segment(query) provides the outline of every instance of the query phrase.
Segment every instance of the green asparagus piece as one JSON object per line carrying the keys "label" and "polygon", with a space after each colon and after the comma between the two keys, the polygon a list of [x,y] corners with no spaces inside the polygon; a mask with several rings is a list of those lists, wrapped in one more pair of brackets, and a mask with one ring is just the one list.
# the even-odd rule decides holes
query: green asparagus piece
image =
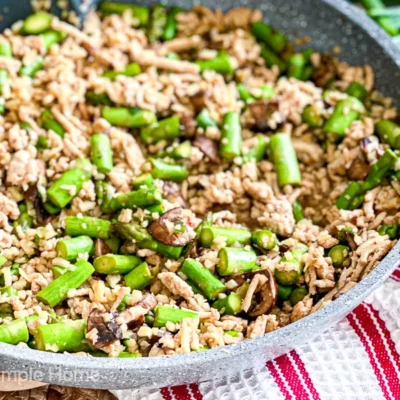
{"label": "green asparagus piece", "polygon": [[162,37],[163,40],[166,41],[174,39],[176,35],[177,31],[177,25],[176,16],[182,11],[181,7],[175,6],[168,11],[168,13],[167,20]]}
{"label": "green asparagus piece", "polygon": [[280,186],[291,185],[296,185],[301,183],[301,176],[295,150],[292,143],[290,135],[285,133],[278,133],[271,136],[270,141],[270,149],[272,161],[273,161],[278,178],[278,182]]}
{"label": "green asparagus piece", "polygon": [[[9,86],[9,76],[8,71],[4,69],[0,69],[0,95],[4,94],[3,93],[4,88]],[[12,56],[12,52],[11,45],[7,42],[4,42],[0,43],[0,56],[11,58]]]}
{"label": "green asparagus piece", "polygon": [[216,299],[219,294],[225,292],[227,289],[225,285],[217,278],[206,268],[200,263],[194,259],[189,258],[184,261],[180,271],[184,274],[201,290],[208,299],[212,300]]}
{"label": "green asparagus piece", "polygon": [[360,83],[356,81],[353,81],[349,86],[346,92],[348,95],[356,98],[362,101],[364,100],[368,92],[365,86]]}
{"label": "green asparagus piece", "polygon": [[88,179],[91,178],[93,171],[93,166],[90,161],[89,159],[81,157],[80,157],[76,159],[74,163],[74,167],[83,171]]}
{"label": "green asparagus piece", "polygon": [[188,140],[177,145],[172,147],[171,149],[166,151],[164,156],[172,158],[177,160],[184,159],[190,159],[192,155],[192,146],[191,142]]}
{"label": "green asparagus piece", "polygon": [[174,164],[170,164],[154,158],[150,158],[148,161],[151,163],[152,167],[151,173],[153,178],[165,180],[170,180],[176,182],[180,182],[186,179],[188,175],[188,172],[185,166]]}
{"label": "green asparagus piece", "polygon": [[117,76],[122,75],[130,77],[133,77],[140,74],[142,71],[140,65],[136,63],[131,63],[126,66],[124,70],[121,71],[113,70],[106,71],[102,76],[111,80],[115,80]]}
{"label": "green asparagus piece", "polygon": [[277,66],[280,72],[281,73],[285,72],[287,68],[285,61],[284,61],[275,53],[271,50],[265,46],[261,46],[261,50],[260,54],[261,56],[264,60],[267,67],[271,67],[275,65]]}
{"label": "green asparagus piece", "polygon": [[239,94],[240,99],[245,103],[247,104],[253,102],[255,99],[256,98],[252,95],[250,93],[243,83],[240,83],[236,85],[237,90]]}
{"label": "green asparagus piece", "polygon": [[87,236],[78,236],[78,237],[67,239],[62,239],[57,241],[56,247],[57,255],[69,261],[76,260],[79,254],[87,253],[90,255],[92,255],[94,248],[94,244],[91,238]]}
{"label": "green asparagus piece", "polygon": [[51,269],[53,273],[53,279],[56,279],[67,272],[67,269],[63,267],[57,266],[53,266]]}
{"label": "green asparagus piece", "polygon": [[47,196],[50,201],[55,205],[61,208],[63,208],[78,194],[82,187],[84,182],[88,181],[88,178],[84,171],[75,168],[67,171],[62,174],[61,177],[54,182],[47,191]]}
{"label": "green asparagus piece", "polygon": [[85,93],[85,98],[87,103],[94,106],[101,106],[101,105],[110,107],[114,106],[114,103],[110,98],[107,93],[101,92],[97,92],[90,90]]}
{"label": "green asparagus piece", "polygon": [[341,100],[337,103],[333,113],[329,119],[325,123],[323,128],[326,133],[331,133],[335,134],[339,136],[344,136],[347,130],[351,125],[354,121],[358,119],[360,114],[365,112],[365,108],[361,101],[354,97],[349,96],[345,99]]}
{"label": "green asparagus piece", "polygon": [[22,76],[27,76],[33,78],[36,74],[36,73],[42,69],[44,65],[42,57],[38,56],[35,60],[33,60],[31,64],[21,66],[20,71],[19,71]]}
{"label": "green asparagus piece", "polygon": [[307,124],[309,127],[313,128],[317,128],[322,127],[323,123],[323,119],[322,117],[317,111],[313,105],[309,105],[304,108],[302,115],[302,118],[303,122]]}
{"label": "green asparagus piece", "polygon": [[293,215],[296,222],[296,223],[302,220],[303,219],[305,219],[305,217],[302,206],[299,202],[298,203],[297,201],[293,203]]}
{"label": "green asparagus piece", "polygon": [[246,250],[242,248],[236,248],[226,247],[219,250],[218,255],[219,262],[217,268],[220,276],[226,276],[235,274],[239,274],[252,271],[258,269],[257,262],[257,256],[254,250]]}
{"label": "green asparagus piece", "polygon": [[400,229],[399,225],[395,224],[383,224],[378,230],[379,234],[383,236],[384,235],[388,235],[389,239],[394,240],[398,238]]}
{"label": "green asparagus piece", "polygon": [[180,58],[179,54],[178,54],[174,52],[168,52],[165,56],[165,58],[172,60],[180,60]]}
{"label": "green asparagus piece", "polygon": [[0,267],[1,267],[7,262],[7,258],[2,255],[0,255]]}
{"label": "green asparagus piece", "polygon": [[139,358],[143,356],[139,353],[130,353],[125,351],[120,353],[119,352],[118,358]]}
{"label": "green asparagus piece", "polygon": [[289,300],[292,305],[293,306],[294,306],[299,302],[303,300],[307,295],[308,294],[308,290],[306,288],[302,287],[294,288],[290,295]]}
{"label": "green asparagus piece", "polygon": [[276,247],[277,243],[278,243],[277,240],[276,235],[272,232],[268,230],[257,230],[252,232],[251,237],[252,242],[254,246],[261,250],[270,250]]}
{"label": "green asparagus piece", "polygon": [[123,255],[108,254],[95,258],[93,265],[96,272],[103,274],[126,274],[134,269],[140,265],[142,261],[139,257],[131,255]]}
{"label": "green asparagus piece", "polygon": [[349,247],[341,245],[337,245],[333,247],[329,251],[328,255],[332,260],[333,266],[336,267],[345,267],[349,266],[350,259],[349,258]]}
{"label": "green asparagus piece", "polygon": [[203,109],[198,115],[196,119],[197,125],[199,127],[204,129],[204,130],[208,128],[209,127],[217,127],[217,124],[211,117],[208,110],[207,109]]}
{"label": "green asparagus piece", "polygon": [[396,150],[400,150],[400,126],[394,122],[389,120],[380,120],[375,126],[375,130],[382,142],[389,144],[392,148]]}
{"label": "green asparagus piece", "polygon": [[372,189],[381,184],[382,180],[394,166],[395,162],[396,162],[397,158],[396,154],[390,149],[386,149],[384,153],[377,162],[372,165],[371,170],[365,180],[362,184],[362,190],[365,192]]}
{"label": "green asparagus piece", "polygon": [[5,293],[8,297],[17,296],[18,298],[18,290],[12,287],[2,287],[1,289],[0,287],[0,292],[3,296]]}
{"label": "green asparagus piece", "polygon": [[[19,266],[21,266],[17,263],[15,263],[11,266],[10,270],[11,276],[19,276]],[[3,275],[1,272],[0,277],[0,287],[4,287],[5,285],[4,273]],[[4,266],[4,265],[5,264],[1,265]]]}
{"label": "green asparagus piece", "polygon": [[104,241],[105,243],[109,248],[112,254],[118,254],[121,246],[121,239],[117,237],[112,237],[108,239],[105,239]]}
{"label": "green asparagus piece", "polygon": [[29,338],[29,333],[27,325],[25,318],[21,318],[13,321],[8,324],[4,324],[0,325],[0,343],[6,343],[16,345],[22,342],[28,342]]}
{"label": "green asparagus piece", "polygon": [[300,79],[304,81],[307,81],[311,79],[312,75],[314,70],[312,65],[306,65],[303,70],[303,73],[301,78]]}
{"label": "green asparagus piece", "polygon": [[151,284],[152,278],[153,278],[151,272],[147,263],[143,262],[132,270],[126,275],[124,276],[125,284],[129,287],[134,290],[142,290]]}
{"label": "green asparagus piece", "polygon": [[288,61],[288,71],[287,73],[288,77],[292,77],[301,80],[303,76],[306,63],[305,57],[302,53],[298,53],[291,56]]}
{"label": "green asparagus piece", "polygon": [[49,143],[48,139],[44,136],[40,135],[36,143],[36,147],[38,151],[42,151],[49,148]]}
{"label": "green asparagus piece", "polygon": [[154,314],[155,318],[154,319],[154,327],[160,328],[165,326],[167,322],[175,323],[180,323],[184,319],[188,318],[192,318],[199,321],[199,316],[197,312],[182,309],[174,308],[167,306],[156,306]]}
{"label": "green asparagus piece", "polygon": [[149,9],[145,6],[134,4],[116,3],[108,1],[102,1],[99,7],[99,11],[104,15],[117,14],[123,14],[125,11],[130,10],[135,18],[139,21],[141,26],[146,26],[149,20]]}
{"label": "green asparagus piece", "polygon": [[52,324],[38,326],[35,336],[36,349],[44,351],[60,352],[73,352],[86,351],[89,349],[87,344],[85,342],[85,336],[87,324],[86,320],[82,320],[68,321]]}
{"label": "green asparagus piece", "polygon": [[46,109],[42,113],[40,117],[40,121],[41,127],[42,127],[47,130],[51,130],[63,138],[65,134],[65,130],[61,124],[54,118],[50,110]]}
{"label": "green asparagus piece", "polygon": [[67,298],[67,294],[70,289],[77,289],[88,279],[89,279],[94,272],[93,266],[88,262],[82,259],[76,262],[74,270],[70,270],[53,281],[46,287],[39,292],[36,297],[40,301],[52,307],[57,305]]}
{"label": "green asparagus piece", "polygon": [[135,190],[137,190],[143,188],[143,187],[152,188],[154,187],[154,180],[153,176],[149,173],[145,173],[140,175],[139,176],[134,178],[132,183]]}
{"label": "green asparagus piece", "polygon": [[111,143],[109,138],[106,134],[102,133],[97,133],[92,136],[90,141],[91,151],[91,159],[92,161],[100,172],[106,174],[112,171],[113,167],[113,155],[111,147]]}
{"label": "green asparagus piece", "polygon": [[47,30],[50,29],[51,25],[52,16],[47,12],[39,11],[38,13],[32,14],[26,18],[22,27],[22,33],[26,35],[36,35],[42,33]]}
{"label": "green asparagus piece", "polygon": [[242,299],[239,295],[233,292],[227,296],[214,302],[211,306],[221,312],[221,314],[228,315],[235,315],[239,313],[241,311]]}
{"label": "green asparagus piece", "polygon": [[126,223],[113,223],[113,229],[115,234],[124,239],[129,240],[133,240],[142,248],[146,248],[158,252],[163,255],[174,259],[178,259],[182,253],[183,247],[169,246],[156,241],[152,237],[147,230],[136,223],[133,222],[128,224]]}
{"label": "green asparagus piece", "polygon": [[120,304],[118,305],[117,310],[119,312],[123,311],[124,310],[128,307],[128,300],[130,299],[131,295],[125,295],[122,300]]}
{"label": "green asparagus piece", "polygon": [[390,17],[383,16],[379,16],[374,15],[374,12],[378,13],[380,11],[385,10],[385,3],[381,0],[361,0],[361,2],[365,8],[369,11],[369,13],[376,21],[388,34],[394,36],[400,32]]}
{"label": "green asparagus piece", "polygon": [[8,42],[5,41],[0,43],[0,56],[7,57],[7,58],[11,58],[12,56],[12,50],[11,46],[9,42]]}
{"label": "green asparagus piece", "polygon": [[159,204],[162,202],[162,195],[159,189],[153,188],[142,188],[135,191],[130,192],[126,193],[120,193],[115,197],[110,200],[109,206],[112,211],[117,211],[123,208],[129,208],[131,209]]}
{"label": "green asparagus piece", "polygon": [[259,162],[263,159],[266,152],[267,146],[267,142],[264,136],[260,135],[256,137],[256,144],[246,152],[243,156],[244,163],[245,162],[252,160],[256,160],[254,161]]}
{"label": "green asparagus piece", "polygon": [[225,114],[222,126],[221,133],[220,153],[221,157],[231,162],[235,157],[240,156],[241,152],[242,142],[242,134],[241,130],[240,117],[237,112],[229,112]]}
{"label": "green asparagus piece", "polygon": [[45,49],[48,51],[52,46],[52,45],[60,42],[65,39],[67,35],[63,32],[50,29],[40,34],[40,36],[44,45]]}
{"label": "green asparagus piece", "polygon": [[162,120],[155,123],[149,126],[143,127],[141,130],[141,138],[144,143],[149,144],[158,142],[162,140],[166,140],[169,141],[179,137],[180,135],[180,120],[178,116],[174,116]]}
{"label": "green asparagus piece", "polygon": [[196,61],[196,64],[199,65],[201,73],[207,70],[213,70],[222,75],[228,74],[232,74],[234,72],[234,68],[231,62],[227,53],[223,51],[220,51],[217,56],[213,59],[209,60],[200,60]]}
{"label": "green asparagus piece", "polygon": [[308,250],[306,246],[302,246],[291,251],[291,257],[289,258],[285,256],[282,258],[281,263],[286,263],[291,264],[291,269],[287,270],[286,268],[282,269],[275,268],[274,273],[276,279],[279,284],[286,286],[295,284],[298,279],[302,273],[303,269],[303,265],[302,258],[303,254]]}
{"label": "green asparagus piece", "polygon": [[133,109],[121,107],[107,107],[102,109],[102,117],[108,121],[109,123],[113,125],[131,128],[140,128],[144,126],[149,125],[157,121],[156,115],[152,112],[147,110]]}
{"label": "green asparagus piece", "polygon": [[155,42],[161,39],[163,35],[165,27],[167,23],[167,10],[165,6],[161,4],[158,4],[153,7],[151,11],[150,17],[149,24],[147,28],[147,36],[150,42],[151,43]]}
{"label": "green asparagus piece", "polygon": [[270,100],[274,97],[275,93],[275,91],[273,87],[271,85],[267,84],[264,84],[260,86],[260,87],[253,90],[253,94],[256,99],[266,100]]}
{"label": "green asparagus piece", "polygon": [[24,231],[28,230],[27,229],[32,227],[33,220],[31,216],[28,214],[26,204],[24,203],[20,203],[18,207],[20,211],[20,215],[19,215],[18,219],[13,222],[13,226],[14,228],[19,227]]}
{"label": "green asparagus piece", "polygon": [[288,42],[286,38],[281,32],[275,31],[268,25],[262,21],[258,21],[251,24],[251,31],[258,40],[263,42],[269,46],[274,52],[278,53],[282,52],[285,48]]}
{"label": "green asparagus piece", "polygon": [[293,289],[293,287],[291,286],[286,286],[278,284],[278,298],[284,301],[288,300]]}
{"label": "green asparagus piece", "polygon": [[344,192],[340,195],[336,201],[336,207],[339,209],[345,209],[347,210],[354,209],[350,207],[353,206],[358,203],[357,199],[363,198],[363,194],[361,185],[357,182],[352,181],[349,185]]}
{"label": "green asparagus piece", "polygon": [[229,330],[231,331],[225,331],[224,334],[234,337],[237,337],[239,333],[240,332],[233,330]]}
{"label": "green asparagus piece", "polygon": [[219,237],[224,239],[226,246],[231,246],[236,243],[244,245],[250,244],[252,234],[247,229],[237,228],[227,228],[216,226],[206,226],[201,229],[200,238],[200,242],[203,247],[211,247],[215,239]]}
{"label": "green asparagus piece", "polygon": [[91,238],[107,239],[109,236],[111,224],[109,221],[102,219],[91,217],[84,216],[86,217],[67,216],[65,223],[65,233],[68,235],[73,237],[78,236],[85,235]]}

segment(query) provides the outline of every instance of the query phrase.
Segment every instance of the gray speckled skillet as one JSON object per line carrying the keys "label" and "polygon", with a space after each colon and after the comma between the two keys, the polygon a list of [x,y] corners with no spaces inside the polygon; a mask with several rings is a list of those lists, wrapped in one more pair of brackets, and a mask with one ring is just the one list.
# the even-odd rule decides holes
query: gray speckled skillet
{"label": "gray speckled skillet", "polygon": [[[193,354],[152,358],[124,359],[89,358],[43,352],[0,344],[0,370],[9,372],[24,371],[27,378],[57,384],[90,388],[123,389],[149,386],[158,387],[199,381],[222,376],[255,366],[261,366],[266,361],[282,354],[301,344],[311,340],[337,322],[353,309],[387,278],[397,265],[400,257],[400,242],[371,274],[350,291],[318,312],[288,326],[261,337],[230,346]],[[291,36],[311,36],[312,46],[318,50],[327,50],[336,45],[340,45],[343,51],[341,58],[355,65],[369,63],[375,70],[377,88],[400,104],[400,51],[380,29],[364,14],[342,0],[243,0],[239,2],[223,0],[217,5],[225,10],[238,5],[262,9],[267,21]],[[30,13],[29,0],[0,0],[0,9],[4,17],[0,25],[0,30]],[[187,8],[196,2],[178,0],[170,3],[177,3]],[[216,2],[208,0],[201,3],[211,7],[215,6]],[[72,8],[78,4],[80,0],[71,0]]]}

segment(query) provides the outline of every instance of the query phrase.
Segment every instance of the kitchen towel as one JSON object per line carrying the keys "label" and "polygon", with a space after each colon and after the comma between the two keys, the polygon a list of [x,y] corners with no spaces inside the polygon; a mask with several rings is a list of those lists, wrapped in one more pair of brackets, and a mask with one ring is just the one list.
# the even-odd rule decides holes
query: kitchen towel
{"label": "kitchen towel", "polygon": [[145,389],[116,391],[112,392],[121,400],[320,400],[400,400],[400,268],[398,268],[388,280],[342,321],[309,343],[291,352],[265,364],[262,370],[248,370],[232,376],[194,384],[158,389]]}

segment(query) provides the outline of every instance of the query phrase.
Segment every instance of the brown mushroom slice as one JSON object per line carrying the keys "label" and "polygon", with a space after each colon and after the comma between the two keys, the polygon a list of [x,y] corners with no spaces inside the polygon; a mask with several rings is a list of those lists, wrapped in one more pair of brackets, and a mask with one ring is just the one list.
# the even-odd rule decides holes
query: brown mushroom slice
{"label": "brown mushroom slice", "polygon": [[183,197],[181,193],[178,185],[174,182],[172,182],[168,181],[164,183],[163,188],[163,194],[164,196],[169,202],[174,203],[178,203],[181,207],[186,208],[187,206],[186,202]]}
{"label": "brown mushroom slice", "polygon": [[111,253],[111,250],[104,240],[98,238],[95,240],[94,253],[94,257],[99,257],[103,255]]}
{"label": "brown mushroom slice", "polygon": [[158,219],[152,222],[152,224],[147,228],[152,237],[161,243],[172,246],[184,246],[190,242],[191,240],[189,229],[184,220],[182,209],[183,208],[177,207],[166,212]]}
{"label": "brown mushroom slice", "polygon": [[[138,306],[150,311],[157,306],[158,303],[155,296],[151,293],[152,294],[145,294],[139,302],[135,304],[135,307]],[[145,316],[143,315],[138,316],[138,317],[127,322],[127,325],[129,329],[134,329],[144,324],[145,320]]]}
{"label": "brown mushroom slice", "polygon": [[236,276],[237,280],[235,279],[237,282],[252,279],[257,275],[261,274],[266,276],[267,280],[253,295],[252,304],[248,312],[248,316],[255,317],[265,314],[268,314],[272,310],[276,303],[277,299],[277,286],[273,273],[268,269],[263,269]]}
{"label": "brown mushroom slice", "polygon": [[37,187],[34,185],[29,187],[27,191],[23,194],[26,201],[31,203],[35,211],[36,219],[37,224],[41,226],[46,225],[57,217],[55,216],[49,215],[45,209]]}
{"label": "brown mushroom slice", "polygon": [[95,329],[97,330],[97,335],[91,340],[91,344],[96,348],[101,348],[123,338],[123,334],[120,326],[116,323],[115,318],[116,314],[112,313],[106,313],[101,310],[95,307],[91,312],[88,317],[87,324],[87,329],[88,333]]}
{"label": "brown mushroom slice", "polygon": [[195,119],[189,116],[182,116],[180,119],[180,126],[182,133],[184,137],[191,138],[195,135],[197,126]]}
{"label": "brown mushroom slice", "polygon": [[193,142],[193,146],[199,148],[202,153],[207,157],[208,157],[211,162],[215,164],[219,164],[220,162],[220,158],[218,152],[218,148],[217,143],[213,140],[205,136],[197,136]]}
{"label": "brown mushroom slice", "polygon": [[157,300],[153,293],[149,294],[145,294],[139,302],[134,305],[136,306],[140,306],[150,311],[158,305]]}
{"label": "brown mushroom slice", "polygon": [[252,128],[258,132],[264,132],[270,129],[268,123],[270,118],[274,112],[278,111],[278,104],[274,101],[263,100],[259,100],[253,102],[249,104],[248,109],[251,116],[253,120]]}
{"label": "brown mushroom slice", "polygon": [[194,109],[197,113],[201,111],[202,109],[206,107],[206,100],[210,95],[211,94],[207,91],[203,90],[200,90],[194,94],[190,96],[190,100],[194,108]]}
{"label": "brown mushroom slice", "polygon": [[363,160],[358,158],[356,158],[352,163],[347,173],[347,177],[351,180],[355,180],[356,181],[365,179],[369,173],[371,168],[369,164]]}

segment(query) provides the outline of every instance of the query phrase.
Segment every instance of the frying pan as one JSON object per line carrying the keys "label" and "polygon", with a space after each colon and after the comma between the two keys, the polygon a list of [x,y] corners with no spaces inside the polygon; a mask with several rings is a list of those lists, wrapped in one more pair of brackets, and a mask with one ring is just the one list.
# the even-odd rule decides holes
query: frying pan
{"label": "frying pan", "polygon": [[[400,242],[394,248],[372,272],[349,292],[317,312],[285,327],[264,336],[236,344],[202,352],[183,355],[133,359],[117,359],[82,357],[42,352],[0,343],[0,370],[33,380],[63,385],[89,388],[124,389],[142,387],[157,387],[195,382],[223,376],[254,367],[262,366],[266,362],[316,337],[341,319],[360,303],[391,274],[396,267],[400,258]],[[218,3],[218,7],[227,10],[238,5],[262,9],[266,21],[293,38],[297,36],[310,36],[312,47],[319,51],[328,50],[335,46],[340,46],[342,50],[341,59],[355,65],[370,64],[376,73],[376,86],[382,93],[395,99],[395,104],[399,105],[400,95],[400,52],[385,33],[361,11],[341,0],[245,0],[239,1],[223,0]],[[0,0],[0,11],[3,15],[0,28],[3,29],[19,19],[25,18],[31,11],[29,0]],[[188,8],[199,2],[178,0],[168,2]],[[79,0],[72,0],[70,6],[79,13]],[[216,1],[206,0],[201,3],[212,8]]]}

